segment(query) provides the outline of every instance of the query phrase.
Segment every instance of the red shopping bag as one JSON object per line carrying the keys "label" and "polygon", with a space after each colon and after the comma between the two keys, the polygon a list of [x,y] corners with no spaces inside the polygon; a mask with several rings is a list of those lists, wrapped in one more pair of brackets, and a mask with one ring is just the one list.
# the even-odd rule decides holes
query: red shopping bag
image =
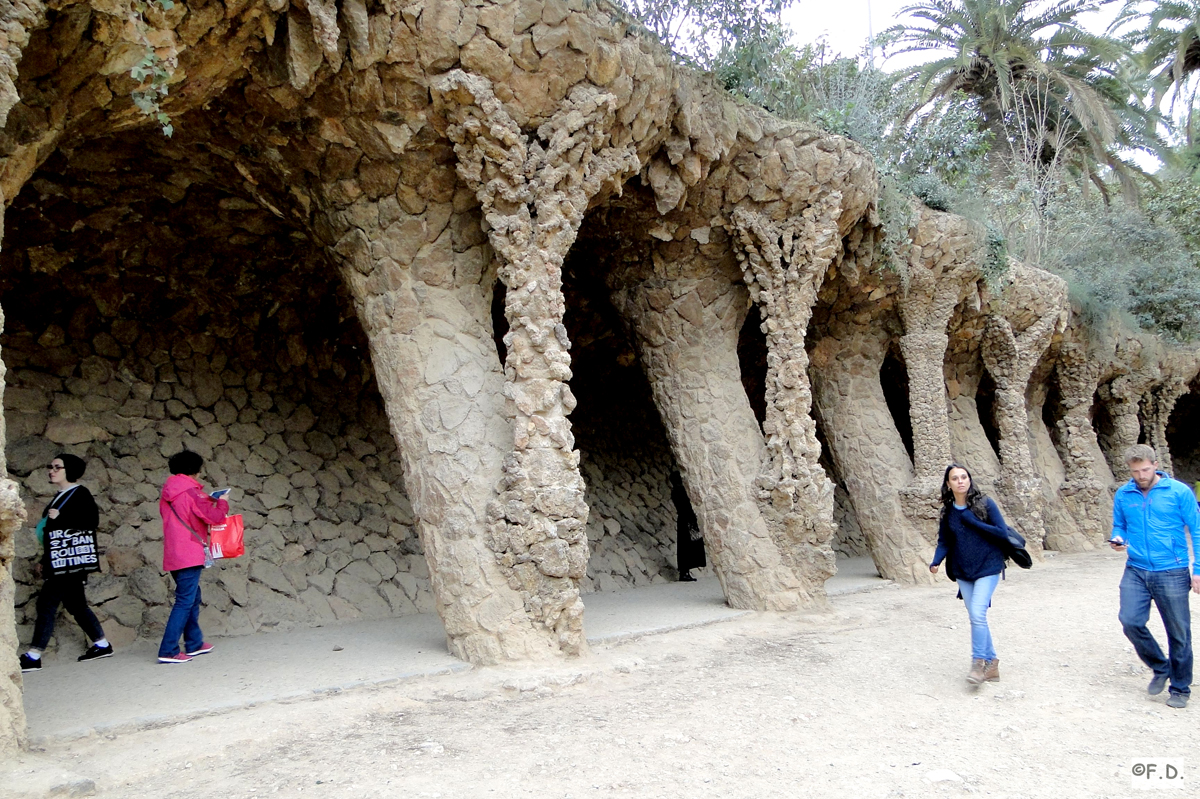
{"label": "red shopping bag", "polygon": [[244,535],[243,516],[239,515],[227,516],[223,523],[209,526],[212,557],[216,559],[223,558],[235,558],[244,554]]}

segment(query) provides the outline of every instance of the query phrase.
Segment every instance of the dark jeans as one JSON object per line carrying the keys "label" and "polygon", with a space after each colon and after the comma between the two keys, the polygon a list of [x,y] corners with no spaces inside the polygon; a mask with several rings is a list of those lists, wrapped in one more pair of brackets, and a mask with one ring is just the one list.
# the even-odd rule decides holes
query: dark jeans
{"label": "dark jeans", "polygon": [[195,651],[203,645],[204,639],[198,620],[201,604],[200,577],[204,567],[196,566],[170,572],[175,582],[175,591],[174,604],[168,619],[158,654],[161,657],[171,657],[180,654],[179,640],[182,634],[187,652]]}
{"label": "dark jeans", "polygon": [[[1120,586],[1120,619],[1126,636],[1131,642],[1141,660],[1157,675],[1170,674],[1170,693],[1189,695],[1193,671],[1193,655],[1191,639],[1189,598],[1190,576],[1187,568],[1158,571],[1148,571],[1127,565]],[[1168,637],[1169,659],[1163,655],[1161,648],[1146,626],[1149,617],[1151,601],[1156,604]]]}
{"label": "dark jeans", "polygon": [[44,582],[37,601],[37,618],[31,648],[41,650],[46,648],[53,634],[58,608],[61,603],[73,617],[88,637],[90,643],[104,637],[102,626],[95,615],[88,606],[85,595],[86,573],[60,576],[50,576]]}

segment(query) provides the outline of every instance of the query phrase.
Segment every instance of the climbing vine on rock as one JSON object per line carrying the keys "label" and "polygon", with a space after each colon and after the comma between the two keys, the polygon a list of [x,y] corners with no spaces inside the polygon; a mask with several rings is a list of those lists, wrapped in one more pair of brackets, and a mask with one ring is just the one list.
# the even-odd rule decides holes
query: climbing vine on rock
{"label": "climbing vine on rock", "polygon": [[162,110],[162,103],[168,95],[168,83],[174,71],[175,58],[163,59],[151,43],[149,37],[150,26],[144,14],[153,4],[165,12],[174,8],[174,0],[152,0],[148,3],[141,0],[135,0],[132,6],[131,19],[145,47],[145,56],[130,69],[130,76],[140,84],[131,94],[134,105],[144,114],[159,124],[165,136],[172,137],[173,127],[169,116]]}

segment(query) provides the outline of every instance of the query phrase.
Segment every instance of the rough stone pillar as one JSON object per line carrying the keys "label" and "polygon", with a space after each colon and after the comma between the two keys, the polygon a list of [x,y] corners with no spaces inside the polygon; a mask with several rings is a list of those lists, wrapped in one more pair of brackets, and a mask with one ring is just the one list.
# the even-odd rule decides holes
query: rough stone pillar
{"label": "rough stone pillar", "polygon": [[[444,622],[451,653],[476,664],[532,657],[559,649],[558,632],[534,621],[488,541],[488,506],[495,499],[505,457],[512,449],[512,424],[505,411],[504,380],[493,336],[490,307],[496,272],[477,215],[437,203],[418,214],[404,213],[393,200],[379,203],[358,202],[350,215],[355,221],[333,247],[370,344],[375,375],[404,464],[405,487],[415,511],[439,614]],[[455,181],[452,168],[443,167],[451,184]]]}
{"label": "rough stone pillar", "polygon": [[1146,425],[1147,441],[1157,451],[1159,467],[1169,475],[1174,473],[1171,455],[1166,433],[1171,414],[1178,399],[1188,392],[1188,384],[1195,373],[1194,366],[1190,369],[1182,364],[1172,364],[1168,378],[1149,392],[1142,401],[1142,409]]}
{"label": "rough stone pillar", "polygon": [[1041,482],[1034,467],[1029,443],[1026,391],[1031,376],[1055,332],[1064,324],[1066,315],[1066,286],[1064,282],[1045,273],[1033,275],[1031,270],[1023,267],[1015,270],[1014,281],[1021,280],[1024,289],[1040,293],[1041,301],[1030,308],[1040,310],[1040,315],[1024,330],[1017,332],[1009,320],[998,314],[989,317],[982,342],[981,351],[984,363],[996,384],[995,414],[1000,436],[1001,492],[1007,502],[1009,512],[1026,539],[1030,553],[1039,555],[1046,532],[1042,509]]}
{"label": "rough stone pillar", "polygon": [[[15,535],[24,523],[26,514],[15,482],[8,478],[4,444],[7,440],[3,410],[3,401],[5,366],[0,359],[0,756],[11,755],[24,744],[26,724],[22,695],[22,680],[18,660],[19,655],[14,613],[15,591],[12,570],[15,553]],[[3,312],[0,308],[0,333],[4,326]],[[0,219],[4,213],[0,207]]]}
{"label": "rough stone pillar", "polygon": [[1141,433],[1141,420],[1139,414],[1140,399],[1143,389],[1139,375],[1122,375],[1102,387],[1097,392],[1112,422],[1112,428],[1099,436],[1100,445],[1115,481],[1119,484],[1129,477],[1127,468],[1122,459],[1125,451],[1131,446],[1137,444]]}
{"label": "rough stone pillar", "polygon": [[1106,489],[1112,474],[1106,475],[1100,471],[1102,464],[1106,472],[1095,430],[1089,416],[1101,370],[1100,361],[1089,352],[1086,343],[1077,341],[1064,341],[1060,347],[1056,370],[1063,416],[1057,423],[1057,442],[1066,472],[1066,478],[1062,491],[1067,494],[1069,485],[1081,490]]}
{"label": "rough stone pillar", "polygon": [[936,488],[951,457],[949,418],[944,381],[944,359],[949,340],[947,332],[934,330],[915,330],[902,336],[899,341],[909,381],[910,415],[913,427],[913,469],[915,479],[922,481],[932,480]]}
{"label": "rough stone pillar", "polygon": [[967,292],[973,292],[980,273],[978,261],[981,243],[978,227],[956,216],[918,207],[918,220],[912,236],[907,290],[897,297],[905,333],[899,340],[908,376],[910,417],[913,433],[913,482],[900,490],[906,513],[915,523],[926,524],[938,518],[941,483],[945,467],[952,459],[950,423],[944,368],[949,339],[947,329],[954,310]]}
{"label": "rough stone pillar", "polygon": [[765,610],[788,610],[823,595],[824,570],[803,581],[788,561],[792,543],[778,537],[763,514],[755,484],[767,455],[762,436],[742,384],[736,342],[748,309],[748,293],[738,278],[736,262],[724,236],[717,233],[711,243],[701,247],[691,240],[656,246],[654,261],[662,267],[645,274],[625,274],[613,282],[613,303],[634,333],[644,369],[704,535],[706,552],[731,607]]}
{"label": "rough stone pillar", "polygon": [[1094,537],[1089,534],[1087,519],[1078,517],[1075,506],[1065,502],[1062,488],[1067,482],[1068,469],[1062,458],[1063,450],[1054,442],[1054,437],[1044,421],[1044,410],[1049,398],[1056,359],[1044,359],[1038,366],[1031,379],[1026,394],[1027,417],[1026,423],[1035,469],[1041,478],[1042,504],[1046,532],[1043,544],[1045,548],[1062,552],[1088,551],[1095,548]]}
{"label": "rough stone pillar", "polygon": [[734,210],[731,221],[741,248],[737,253],[751,297],[760,304],[768,348],[768,372],[765,383],[766,417],[763,427],[768,457],[757,482],[769,520],[787,530],[789,539],[805,542],[808,574],[837,570],[830,545],[835,533],[833,522],[834,487],[819,463],[820,447],[812,414],[812,396],[805,339],[817,292],[833,259],[841,254],[842,224],[856,220],[861,212],[847,213],[841,192],[832,192],[816,199],[798,214],[782,221],[744,207]]}
{"label": "rough stone pillar", "polygon": [[872,557],[882,576],[905,583],[927,583],[933,580],[927,566],[936,538],[936,520],[923,530],[903,512],[899,491],[911,483],[914,473],[903,442],[890,413],[878,376],[887,353],[888,334],[879,324],[868,325],[825,335],[813,349],[811,371],[815,403],[835,462],[842,475],[861,529],[866,534]]}
{"label": "rough stone pillar", "polygon": [[488,237],[500,260],[500,277],[507,289],[505,311],[507,322],[504,392],[513,418],[513,440],[496,501],[488,508],[489,540],[504,564],[510,567],[530,613],[541,623],[557,631],[562,649],[576,653],[585,647],[579,586],[587,565],[586,508],[578,455],[566,416],[577,404],[566,382],[572,377],[560,271],[592,197],[620,185],[642,165],[629,139],[614,140],[616,97],[588,84],[577,85],[532,138],[526,135],[495,95],[490,80],[455,69],[432,82],[433,100],[448,121],[447,136],[454,142],[459,176],[474,191],[488,225]]}

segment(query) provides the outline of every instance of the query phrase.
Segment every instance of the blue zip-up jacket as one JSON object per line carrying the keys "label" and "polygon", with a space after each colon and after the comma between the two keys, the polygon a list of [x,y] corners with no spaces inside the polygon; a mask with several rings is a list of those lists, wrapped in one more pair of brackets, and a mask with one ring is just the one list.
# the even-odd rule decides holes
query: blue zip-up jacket
{"label": "blue zip-up jacket", "polygon": [[[1184,530],[1185,525],[1192,540],[1193,551],[1200,553],[1200,516],[1195,495],[1186,484],[1176,480],[1159,471],[1159,481],[1144,495],[1132,479],[1117,490],[1114,498],[1113,521],[1113,537],[1122,539],[1126,543],[1128,564],[1147,571],[1162,571],[1188,567],[1188,548]],[[1195,574],[1200,575],[1200,558],[1193,568]]]}

